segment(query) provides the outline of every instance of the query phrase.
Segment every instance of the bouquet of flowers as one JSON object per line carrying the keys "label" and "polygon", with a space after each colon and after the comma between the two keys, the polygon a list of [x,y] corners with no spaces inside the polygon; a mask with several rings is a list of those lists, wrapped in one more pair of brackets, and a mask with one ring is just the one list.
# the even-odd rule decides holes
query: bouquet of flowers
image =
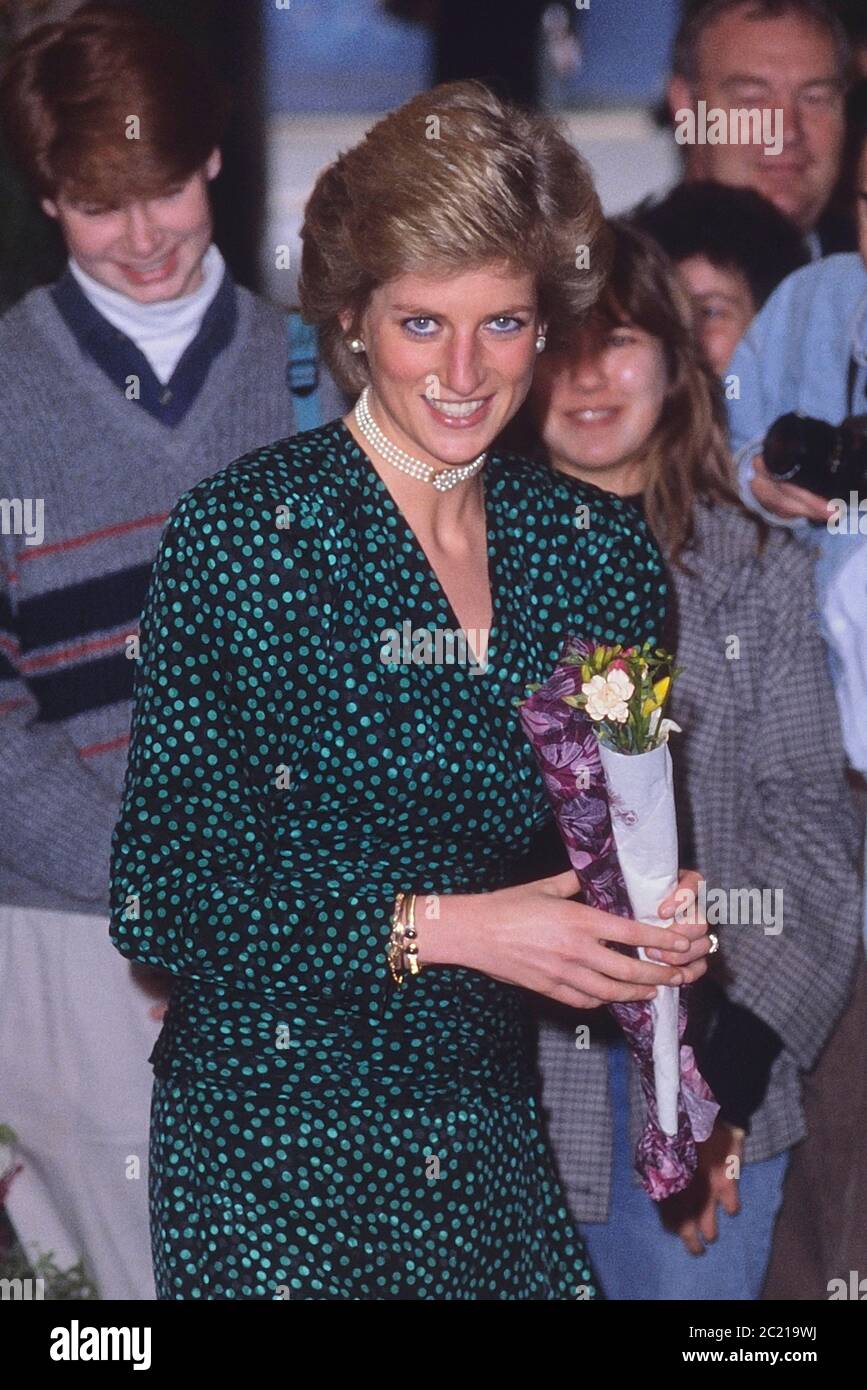
{"label": "bouquet of flowers", "polygon": [[[520,720],[536,755],[571,863],[580,878],[585,901],[599,909],[661,926],[671,925],[656,915],[657,906],[678,884],[677,830],[668,733],[680,730],[664,713],[677,672],[670,655],[647,644],[640,648],[594,644],[568,638],[553,676],[520,704]],[[657,1201],[683,1189],[690,1180],[697,1162],[695,1144],[709,1137],[718,1108],[695,1063],[692,1048],[680,1042],[686,1025],[686,1005],[679,988],[660,987],[654,1000],[610,1005],[638,1062],[649,1117],[637,1147],[636,1164],[646,1191]]]}

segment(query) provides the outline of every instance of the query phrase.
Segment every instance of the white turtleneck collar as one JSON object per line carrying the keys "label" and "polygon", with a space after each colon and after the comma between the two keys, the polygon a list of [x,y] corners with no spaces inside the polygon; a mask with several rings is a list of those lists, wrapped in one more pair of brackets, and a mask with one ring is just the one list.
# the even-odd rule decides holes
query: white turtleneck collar
{"label": "white turtleneck collar", "polygon": [[170,379],[183,353],[198,332],[205,314],[220,288],[225,271],[225,262],[217,246],[212,243],[202,259],[203,282],[195,291],[176,299],[142,305],[126,295],[102,284],[88,274],[70,256],[69,269],[91,304],[105,319],[131,339],[147,359],[159,381],[164,384]]}

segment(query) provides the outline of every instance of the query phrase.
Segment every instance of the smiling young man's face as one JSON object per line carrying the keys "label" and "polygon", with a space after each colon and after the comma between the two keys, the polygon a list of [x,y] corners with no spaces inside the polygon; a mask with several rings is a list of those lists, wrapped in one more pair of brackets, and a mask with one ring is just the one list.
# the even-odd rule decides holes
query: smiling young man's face
{"label": "smiling young man's face", "polygon": [[[519,407],[529,390],[537,354],[534,341],[543,327],[538,321],[537,298],[533,274],[497,265],[447,276],[404,274],[375,289],[359,323],[359,335],[365,344],[371,383],[371,405],[375,419],[393,442],[425,463],[464,464],[485,450]],[[350,333],[349,315],[342,319],[344,331]]]}
{"label": "smiling young man's face", "polygon": [[202,281],[201,262],[212,240],[212,218],[207,186],[220,170],[220,154],[216,149],[202,168],[196,171],[181,185],[167,190],[164,196],[133,201],[112,209],[78,200],[73,201],[59,192],[55,199],[43,199],[42,208],[59,223],[70,256],[95,280],[141,304],[172,300],[194,291]]}

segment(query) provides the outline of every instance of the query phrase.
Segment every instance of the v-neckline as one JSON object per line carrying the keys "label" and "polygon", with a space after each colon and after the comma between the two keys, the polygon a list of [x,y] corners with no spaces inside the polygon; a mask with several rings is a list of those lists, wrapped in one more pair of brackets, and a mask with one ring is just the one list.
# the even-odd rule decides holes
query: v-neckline
{"label": "v-neckline", "polygon": [[[101,366],[82,350],[75,335],[58,307],[49,295],[55,330],[66,336],[74,349],[77,367],[85,377],[84,388],[90,397],[97,401],[102,412],[108,407],[119,420],[122,411],[125,430],[161,447],[177,445],[179,452],[188,453],[216,409],[215,403],[223,398],[222,386],[229,390],[233,381],[238,354],[242,354],[247,335],[248,319],[239,298],[233,337],[211,362],[202,385],[182,418],[172,426],[156,418],[140,406],[125,401],[121,391],[109,389],[110,382]],[[63,343],[53,342],[55,352],[66,361],[68,355]]]}
{"label": "v-neckline", "polygon": [[[478,667],[479,662],[452,604],[422,544],[366,451],[358,442],[341,417],[338,424],[348,443],[366,464],[373,482],[385,503],[385,509],[393,525],[403,527],[403,544],[415,552],[428,576],[430,589],[438,595],[450,618],[453,631],[464,631],[468,649]],[[501,612],[498,596],[500,572],[497,520],[492,503],[489,476],[490,456],[481,470],[486,530],[486,558],[491,607],[491,621],[489,626],[484,670],[490,669],[496,640],[500,637]]]}

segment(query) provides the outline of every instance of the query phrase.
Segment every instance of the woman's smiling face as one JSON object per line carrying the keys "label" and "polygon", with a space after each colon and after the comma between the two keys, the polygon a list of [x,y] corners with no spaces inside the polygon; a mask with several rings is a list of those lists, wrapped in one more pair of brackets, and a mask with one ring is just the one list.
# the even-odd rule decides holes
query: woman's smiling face
{"label": "woman's smiling face", "polygon": [[[415,456],[430,464],[463,464],[484,451],[520,406],[529,390],[537,357],[535,338],[545,329],[539,322],[534,275],[507,267],[491,266],[444,277],[406,274],[388,281],[373,292],[357,328],[366,350],[371,383],[372,406],[376,419],[392,441]],[[347,336],[354,332],[348,313],[340,320]]]}
{"label": "woman's smiling face", "polygon": [[640,491],[643,485],[643,453],[662,411],[668,385],[665,355],[660,340],[634,325],[626,323],[614,327],[584,330],[575,347],[543,355],[538,366],[532,394],[532,411],[553,466],[613,492]]}

